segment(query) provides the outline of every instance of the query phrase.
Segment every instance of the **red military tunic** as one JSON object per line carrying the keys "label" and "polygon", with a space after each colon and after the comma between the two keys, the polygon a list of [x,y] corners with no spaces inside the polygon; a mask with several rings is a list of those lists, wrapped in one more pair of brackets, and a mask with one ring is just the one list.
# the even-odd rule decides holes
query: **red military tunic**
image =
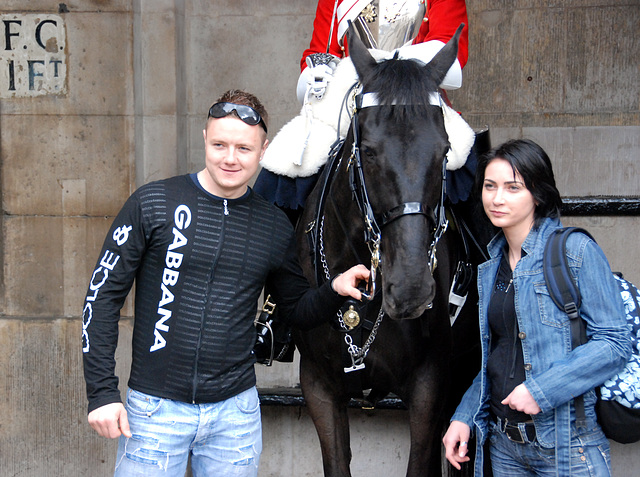
{"label": "red military tunic", "polygon": [[[465,67],[468,57],[468,21],[465,0],[429,0],[422,24],[416,37],[413,41],[414,44],[435,40],[445,43],[451,38],[460,24],[465,22],[465,26],[459,40],[458,57],[461,67]],[[346,56],[341,41],[338,40],[339,25],[347,20],[345,15],[333,21],[335,0],[319,0],[317,7],[313,33],[309,48],[304,51],[301,60],[301,70],[305,70],[307,56],[314,53],[326,53],[330,31],[333,24],[333,30],[328,52],[340,58]],[[338,0],[338,5],[343,6],[347,3],[356,4],[356,0]],[[340,29],[345,29],[344,23]]]}

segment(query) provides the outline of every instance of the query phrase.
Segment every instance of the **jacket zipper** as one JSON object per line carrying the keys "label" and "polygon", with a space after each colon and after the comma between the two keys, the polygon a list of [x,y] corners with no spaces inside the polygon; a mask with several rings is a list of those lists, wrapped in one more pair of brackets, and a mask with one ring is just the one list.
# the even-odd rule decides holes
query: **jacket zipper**
{"label": "jacket zipper", "polygon": [[[516,361],[518,341],[518,334],[519,328],[518,326],[517,315],[514,308],[513,338],[512,355],[510,375],[509,376],[512,380],[515,376]],[[513,282],[513,278],[511,278],[505,291],[507,294]],[[504,312],[504,307],[507,306],[506,303],[503,306],[503,314]],[[514,302],[515,304],[515,297]]]}
{"label": "jacket zipper", "polygon": [[207,294],[205,300],[205,307],[202,312],[201,319],[200,329],[196,346],[196,350],[192,388],[192,403],[196,404],[196,398],[198,375],[198,371],[199,353],[201,345],[203,331],[207,309],[206,306],[211,293],[212,283],[215,273],[216,268],[224,241],[225,223],[224,216],[228,216],[229,212],[227,206],[227,201],[225,198],[223,202],[224,208],[224,213],[222,219],[222,223],[219,240],[219,245],[207,279]]}

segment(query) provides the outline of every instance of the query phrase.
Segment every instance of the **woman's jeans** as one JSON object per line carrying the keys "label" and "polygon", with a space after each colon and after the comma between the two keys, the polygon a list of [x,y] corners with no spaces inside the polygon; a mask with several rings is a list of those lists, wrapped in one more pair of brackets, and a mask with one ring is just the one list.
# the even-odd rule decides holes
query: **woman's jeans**
{"label": "woman's jeans", "polygon": [[152,476],[184,476],[190,455],[193,477],[214,476],[232,476],[257,477],[259,459],[262,448],[260,404],[257,389],[253,387],[225,401],[207,404],[193,404],[154,397],[131,389],[127,391],[126,409],[132,435],[131,439],[120,436],[115,473],[115,477]]}
{"label": "woman's jeans", "polygon": [[[532,442],[518,443],[510,441],[506,434],[498,430],[496,423],[490,423],[490,446],[491,464],[494,477],[508,477],[543,476],[556,477],[555,456],[555,448],[542,448],[536,439]],[[610,456],[609,443],[600,431],[584,435],[572,437],[571,448],[571,477],[610,477]]]}

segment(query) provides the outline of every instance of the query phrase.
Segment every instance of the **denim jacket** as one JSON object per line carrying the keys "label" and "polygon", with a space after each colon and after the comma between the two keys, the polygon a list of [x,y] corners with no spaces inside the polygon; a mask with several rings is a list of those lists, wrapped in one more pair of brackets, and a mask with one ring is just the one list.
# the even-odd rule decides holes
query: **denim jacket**
{"label": "denim jacket", "polygon": [[[545,284],[542,265],[544,247],[551,232],[562,226],[559,220],[545,218],[539,227],[531,230],[522,246],[522,257],[513,271],[516,316],[521,334],[526,376],[525,385],[542,411],[533,417],[539,444],[547,448],[556,448],[557,471],[559,476],[570,476],[569,454],[571,435],[581,432],[601,432],[596,422],[595,409],[596,395],[594,389],[623,368],[631,352],[631,342],[625,319],[624,306],[605,255],[595,242],[583,234],[571,234],[567,242],[567,254],[571,271],[581,291],[582,301],[580,312],[587,325],[588,342],[572,351],[568,316],[553,303]],[[479,266],[478,277],[480,332],[482,349],[482,368],[465,394],[452,419],[467,423],[477,437],[475,475],[482,475],[483,461],[482,447],[488,436],[490,390],[486,370],[491,341],[487,310],[506,240],[501,231],[488,245],[490,260]],[[584,395],[587,429],[576,429],[573,397]]]}

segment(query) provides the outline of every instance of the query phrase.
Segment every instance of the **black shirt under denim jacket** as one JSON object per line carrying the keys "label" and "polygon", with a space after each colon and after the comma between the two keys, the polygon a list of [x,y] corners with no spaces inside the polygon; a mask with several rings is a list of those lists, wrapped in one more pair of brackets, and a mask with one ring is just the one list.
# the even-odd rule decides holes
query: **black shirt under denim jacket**
{"label": "black shirt under denim jacket", "polygon": [[505,248],[502,258],[488,309],[488,318],[491,331],[492,343],[487,365],[487,373],[491,386],[490,409],[493,419],[498,418],[512,422],[523,422],[532,420],[530,415],[512,409],[508,406],[501,403],[513,390],[517,386],[525,381],[524,361],[520,335],[516,318],[514,298],[515,300],[514,288],[512,284],[512,272],[508,259],[508,252]]}

